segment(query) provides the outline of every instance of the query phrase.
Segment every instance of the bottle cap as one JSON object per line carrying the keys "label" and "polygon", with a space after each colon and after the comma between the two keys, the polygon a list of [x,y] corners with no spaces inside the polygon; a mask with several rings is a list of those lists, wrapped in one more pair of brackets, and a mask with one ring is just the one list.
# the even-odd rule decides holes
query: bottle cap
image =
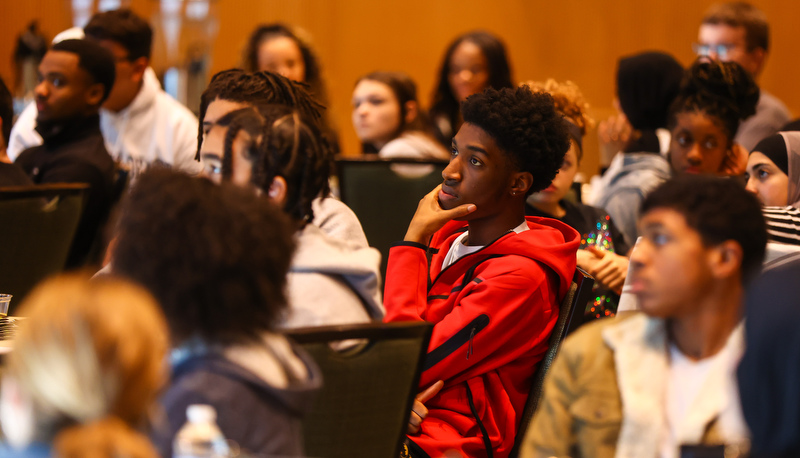
{"label": "bottle cap", "polygon": [[190,423],[202,423],[215,422],[216,418],[216,412],[213,406],[201,404],[195,404],[188,406],[186,414]]}

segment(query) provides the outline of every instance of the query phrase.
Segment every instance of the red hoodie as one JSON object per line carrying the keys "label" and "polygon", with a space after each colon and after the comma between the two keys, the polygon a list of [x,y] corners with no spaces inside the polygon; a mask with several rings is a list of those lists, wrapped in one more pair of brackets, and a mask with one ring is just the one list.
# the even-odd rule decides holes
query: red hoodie
{"label": "red hoodie", "polygon": [[[478,251],[464,256],[442,271],[442,263],[453,241],[467,229],[466,222],[451,221],[433,236],[430,248],[415,243],[401,242],[390,249],[385,288],[386,321],[427,321],[435,324],[420,383],[421,389],[439,380],[445,380],[444,388],[425,404],[429,412],[418,433],[408,438],[434,458],[454,449],[469,457],[488,457],[487,447],[491,447],[494,458],[506,457],[511,450],[534,373],[548,346],[548,339],[557,319],[560,302],[567,292],[576,267],[576,253],[581,238],[576,231],[560,221],[545,218],[527,217],[529,230],[518,233],[511,231]],[[433,254],[429,273],[426,249]]]}

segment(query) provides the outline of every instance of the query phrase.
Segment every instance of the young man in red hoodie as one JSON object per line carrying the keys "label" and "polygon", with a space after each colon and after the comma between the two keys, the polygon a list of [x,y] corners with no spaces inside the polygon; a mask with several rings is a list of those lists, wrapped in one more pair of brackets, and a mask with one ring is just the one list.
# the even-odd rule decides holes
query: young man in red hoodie
{"label": "young man in red hoodie", "polygon": [[525,197],[548,187],[559,169],[569,145],[566,128],[549,95],[524,88],[490,89],[468,98],[461,107],[464,123],[454,139],[450,163],[443,172],[443,183],[422,199],[403,240],[390,250],[385,291],[386,321],[424,320],[435,324],[420,384],[423,389],[442,379],[444,387],[411,414],[408,451],[412,457],[439,457],[451,449],[469,457],[505,457],[510,453],[535,369],[548,347],[548,338],[557,319],[560,304],[575,272],[575,255],[581,237],[569,226],[551,219],[524,216]]}

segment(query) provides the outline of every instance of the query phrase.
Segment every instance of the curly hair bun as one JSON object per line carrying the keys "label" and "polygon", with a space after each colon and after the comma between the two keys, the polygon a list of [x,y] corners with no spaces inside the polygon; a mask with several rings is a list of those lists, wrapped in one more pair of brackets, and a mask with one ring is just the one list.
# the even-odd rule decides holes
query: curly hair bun
{"label": "curly hair bun", "polygon": [[739,120],[743,120],[755,114],[756,108],[760,95],[760,90],[748,72],[736,62],[723,62],[700,60],[693,65],[689,70],[682,89],[682,96],[698,100],[706,100],[710,103],[718,103],[727,105],[736,115]]}

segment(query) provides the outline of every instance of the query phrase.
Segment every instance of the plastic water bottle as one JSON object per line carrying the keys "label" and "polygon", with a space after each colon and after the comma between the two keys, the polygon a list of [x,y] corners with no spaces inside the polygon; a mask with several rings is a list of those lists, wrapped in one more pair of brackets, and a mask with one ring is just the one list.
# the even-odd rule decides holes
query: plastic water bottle
{"label": "plastic water bottle", "polygon": [[178,432],[173,444],[173,458],[219,458],[232,456],[227,442],[216,423],[216,412],[213,406],[196,404],[187,407],[187,421]]}

